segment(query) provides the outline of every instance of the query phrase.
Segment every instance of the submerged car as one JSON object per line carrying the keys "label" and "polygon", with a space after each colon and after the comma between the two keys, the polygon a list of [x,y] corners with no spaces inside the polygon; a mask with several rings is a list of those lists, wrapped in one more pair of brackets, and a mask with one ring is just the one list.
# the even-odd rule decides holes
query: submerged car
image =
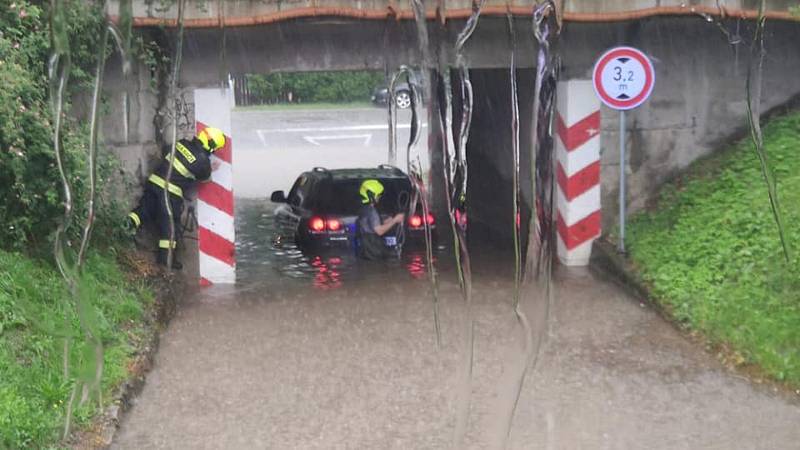
{"label": "submerged car", "polygon": [[368,179],[380,180],[385,190],[377,207],[383,220],[400,212],[408,214],[403,226],[396,226],[383,236],[387,247],[396,249],[406,245],[425,245],[425,225],[435,233],[435,220],[433,214],[423,215],[419,205],[414,214],[408,215],[409,203],[415,194],[412,183],[404,172],[394,166],[382,165],[376,168],[328,169],[318,167],[303,173],[298,177],[287,196],[283,191],[274,191],[271,196],[271,201],[279,204],[275,211],[276,224],[281,235],[294,238],[295,243],[302,249],[337,248],[348,248],[355,251],[357,244],[357,219],[362,203],[359,191],[362,182]]}

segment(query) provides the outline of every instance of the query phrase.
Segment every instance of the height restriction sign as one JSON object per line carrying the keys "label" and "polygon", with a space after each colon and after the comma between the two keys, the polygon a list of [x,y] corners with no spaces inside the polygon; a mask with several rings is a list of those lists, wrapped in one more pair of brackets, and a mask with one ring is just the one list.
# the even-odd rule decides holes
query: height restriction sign
{"label": "height restriction sign", "polygon": [[630,47],[617,47],[609,50],[600,57],[595,65],[593,73],[593,86],[598,96],[604,104],[615,110],[627,110],[635,108],[640,105],[648,98],[652,91],[655,83],[655,74],[652,64],[647,56],[637,49]]}
{"label": "height restriction sign", "polygon": [[625,111],[635,108],[643,103],[651,95],[655,82],[655,74],[652,64],[647,56],[637,49],[630,47],[617,47],[609,50],[600,57],[596,63],[593,72],[593,85],[596,93],[602,102],[611,108],[619,111],[619,145],[620,149],[619,204],[619,237],[618,248],[620,252],[625,253],[625,213],[626,199],[625,166],[626,162],[625,149],[626,138]]}

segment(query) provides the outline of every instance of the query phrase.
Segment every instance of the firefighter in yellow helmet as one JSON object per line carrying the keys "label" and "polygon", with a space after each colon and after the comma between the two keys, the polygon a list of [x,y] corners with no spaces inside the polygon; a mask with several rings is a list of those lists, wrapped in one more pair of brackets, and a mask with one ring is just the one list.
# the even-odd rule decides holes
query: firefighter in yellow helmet
{"label": "firefighter in yellow helmet", "polygon": [[[159,235],[157,261],[166,266],[169,248],[175,249],[181,231],[180,218],[182,213],[185,193],[199,182],[209,181],[212,170],[211,154],[226,145],[225,134],[217,128],[207,127],[190,140],[180,139],[175,146],[174,159],[170,160],[170,152],[165,153],[163,161],[145,182],[144,192],[137,207],[129,213],[128,218],[131,224],[137,231],[144,225],[152,223],[157,226]],[[169,199],[171,207],[175,233],[175,239],[170,240],[170,221],[164,194],[165,189],[169,191]],[[173,268],[179,269],[183,267],[173,255]],[[167,182],[167,173],[170,173],[170,178]]]}
{"label": "firefighter in yellow helmet", "polygon": [[359,191],[362,203],[357,222],[358,244],[358,253],[360,257],[371,260],[384,259],[391,254],[384,243],[383,236],[392,229],[395,225],[403,222],[405,216],[401,213],[382,221],[378,212],[377,206],[384,191],[384,186],[379,180],[369,179],[361,183]]}

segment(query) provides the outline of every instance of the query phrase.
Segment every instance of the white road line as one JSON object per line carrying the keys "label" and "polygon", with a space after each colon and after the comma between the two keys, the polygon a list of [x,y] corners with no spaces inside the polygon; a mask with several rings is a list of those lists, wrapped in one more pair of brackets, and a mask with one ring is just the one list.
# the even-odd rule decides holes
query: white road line
{"label": "white road line", "polygon": [[[350,131],[381,130],[388,130],[388,124],[374,124],[370,125],[359,125],[349,126],[327,127],[290,128],[276,129],[257,129],[256,133],[274,133],[305,132],[303,133],[312,132]],[[409,124],[398,124],[397,129],[410,129],[411,125]],[[423,128],[427,127],[427,124],[422,124]]]}
{"label": "white road line", "polygon": [[318,136],[303,136],[303,139],[312,144],[317,146],[321,145],[319,141],[328,140],[358,139],[363,139],[363,146],[368,146],[371,140],[372,135],[373,134],[370,133],[366,134],[342,135]]}
{"label": "white road line", "polygon": [[[266,135],[270,134],[287,133],[304,133],[325,132],[348,131],[388,130],[388,124],[374,124],[372,125],[365,125],[347,126],[333,127],[301,128],[269,129],[258,129],[254,130],[258,136],[263,146],[267,146],[268,141]],[[397,129],[410,129],[410,124],[398,124]],[[422,128],[426,128],[428,124],[422,124]]]}

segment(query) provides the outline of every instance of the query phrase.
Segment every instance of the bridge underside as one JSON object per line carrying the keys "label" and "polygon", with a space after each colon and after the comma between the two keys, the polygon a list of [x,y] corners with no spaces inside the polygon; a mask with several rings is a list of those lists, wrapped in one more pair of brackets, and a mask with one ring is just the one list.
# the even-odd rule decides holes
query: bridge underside
{"label": "bridge underside", "polygon": [[[416,18],[412,0],[290,0],[242,0],[222,2],[210,2],[206,0],[186,0],[184,10],[184,25],[191,28],[214,27],[224,26],[229,27],[267,24],[305,17],[333,16],[375,20],[387,19],[400,20],[410,20]],[[566,22],[606,22],[641,19],[656,16],[705,14],[715,16],[748,19],[755,19],[760,13],[761,2],[757,0],[695,0],[688,2],[676,0],[554,0],[559,8],[559,16]],[[134,24],[138,26],[175,26],[179,12],[176,3],[145,1],[133,1]],[[421,10],[427,20],[443,22],[453,19],[465,19],[471,15],[475,0],[420,0]],[[483,16],[504,16],[509,13],[521,16],[531,16],[533,9],[544,0],[483,0],[482,12]],[[763,6],[768,19],[795,20],[791,10],[797,4],[792,0],[772,0]],[[108,14],[113,17],[119,15],[119,0],[109,0],[107,8]]]}
{"label": "bridge underside", "polygon": [[[636,46],[652,57],[656,70],[656,88],[649,102],[629,114],[631,156],[628,164],[632,210],[641,207],[663,181],[671,177],[699,156],[705,155],[733,133],[745,128],[745,82],[754,22],[731,19],[710,23],[698,17],[663,17],[615,23],[587,23],[565,22],[556,51],[562,63],[561,79],[588,79],[595,60],[607,48],[620,44]],[[188,29],[181,83],[185,86],[208,86],[220,83],[220,73],[263,73],[289,71],[376,69],[393,72],[402,64],[423,66],[413,21],[387,21],[323,18],[295,20],[268,25],[222,29]],[[800,41],[800,25],[787,21],[767,21],[766,36],[767,57],[764,61],[762,111],[782,104],[800,92],[800,58],[796,43]],[[473,69],[508,69],[510,62],[510,41],[506,17],[482,17],[465,50],[467,64]],[[604,109],[602,121],[603,187],[604,223],[611,226],[617,196],[616,180],[619,172],[617,148],[617,114]],[[428,31],[432,49],[440,52],[442,61],[453,66],[455,39],[466,21],[450,19],[445,27],[429,22]],[[537,54],[530,18],[515,18],[515,59],[520,70],[534,68]],[[508,92],[508,77],[485,75],[476,89],[476,102]],[[472,127],[494,129],[498,135],[507,132],[506,123],[484,115],[491,123],[475,122]],[[519,82],[523,89],[533,86],[533,70],[530,77],[521,76]],[[472,151],[502,152],[504,149],[476,149]],[[745,38],[739,43],[729,41],[737,35]],[[737,33],[727,37],[720,28]],[[217,64],[224,64],[225,70],[217,71]]]}
{"label": "bridge underside", "polygon": [[[292,20],[270,25],[230,28],[199,28],[186,30],[181,84],[195,86],[213,85],[221,81],[220,74],[262,73],[296,71],[383,69],[394,70],[402,64],[423,66],[415,24],[411,21],[385,21],[330,18]],[[565,75],[569,77],[586,77],[597,56],[611,46],[623,44],[636,46],[657,59],[656,63],[681,65],[696,59],[703,54],[723,52],[710,57],[724,59],[728,67],[731,51],[746,52],[744,45],[731,46],[718,26],[698,16],[690,18],[673,17],[614,23],[564,23],[558,49]],[[465,50],[466,59],[472,68],[501,68],[510,65],[510,44],[508,19],[498,17],[482,17]],[[432,51],[438,51],[444,63],[453,65],[455,40],[466,22],[462,20],[451,20],[443,27],[433,24],[427,25]],[[514,18],[516,60],[519,67],[534,67],[537,51],[530,18]],[[794,41],[798,25],[790,22],[769,22],[767,39],[771,47],[784,46]],[[744,36],[753,23],[729,20],[720,23]]]}
{"label": "bridge underside", "polygon": [[[745,86],[754,22],[732,18],[710,23],[701,16],[684,17],[655,17],[638,20],[605,23],[566,21],[556,50],[562,62],[561,79],[588,79],[595,60],[607,48],[622,44],[636,46],[652,57],[656,71],[656,87],[650,101],[629,114],[627,139],[630,156],[625,165],[628,173],[630,210],[641,208],[663,182],[746,127]],[[402,64],[431,67],[434,63],[423,64],[413,20],[362,20],[338,17],[319,17],[287,20],[269,24],[221,28],[199,27],[186,29],[180,84],[187,89],[217,85],[230,74],[333,70],[377,69],[393,72]],[[469,153],[470,161],[479,161],[471,171],[472,187],[495,185],[493,179],[510,180],[509,116],[505,107],[510,87],[508,73],[511,47],[506,16],[483,16],[465,49],[466,59],[475,75],[476,114]],[[790,21],[767,21],[766,34],[767,56],[764,60],[762,110],[773,108],[800,94],[800,51],[800,25]],[[619,173],[617,115],[609,110],[602,110],[601,181],[604,229],[614,225],[618,194],[617,181]],[[530,17],[514,18],[516,58],[523,106],[523,122],[530,121],[529,107],[537,48],[534,42]],[[440,52],[442,64],[453,65],[455,40],[465,23],[464,19],[448,20],[445,27],[434,21],[428,23],[431,53]],[[491,222],[498,199],[509,197],[504,193],[492,194],[478,188],[470,190],[470,203],[476,220],[485,217],[489,227],[507,231],[507,225]],[[139,107],[138,134],[126,143],[141,146],[153,140],[152,111]],[[120,108],[120,80],[112,75],[106,80],[113,107]],[[107,141],[122,142],[118,120],[109,120],[106,126]],[[174,29],[144,28],[139,32],[162,33],[167,42],[174,42]],[[158,103],[141,92],[139,103]],[[139,82],[143,87],[148,80],[141,76]]]}

